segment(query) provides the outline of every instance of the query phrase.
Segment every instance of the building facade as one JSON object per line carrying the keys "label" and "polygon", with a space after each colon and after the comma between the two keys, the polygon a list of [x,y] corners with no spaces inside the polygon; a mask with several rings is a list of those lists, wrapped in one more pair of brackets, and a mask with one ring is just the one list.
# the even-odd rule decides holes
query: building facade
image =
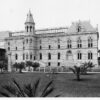
{"label": "building facade", "polygon": [[90,23],[89,21],[80,21],[73,23],[72,24],[70,27],[63,27],[47,29],[35,30],[35,23],[32,16],[31,12],[29,11],[28,15],[27,13],[27,18],[25,22],[25,31],[15,32],[11,32],[9,33],[9,37],[5,39],[5,47],[7,51],[8,57],[10,64],[14,64],[16,62],[24,62],[29,60],[33,61],[37,61],[40,63],[45,65],[46,66],[56,67],[65,66],[67,67],[75,65],[79,65],[85,62],[89,62],[90,61],[94,63],[94,64],[98,66],[98,42],[99,36],[98,29],[93,27]]}

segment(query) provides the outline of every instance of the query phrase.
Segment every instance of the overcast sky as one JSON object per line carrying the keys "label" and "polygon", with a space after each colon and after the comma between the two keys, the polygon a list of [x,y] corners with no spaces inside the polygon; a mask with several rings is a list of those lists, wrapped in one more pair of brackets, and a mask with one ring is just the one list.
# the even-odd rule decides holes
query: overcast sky
{"label": "overcast sky", "polygon": [[34,20],[36,24],[36,29],[44,28],[57,27],[70,26],[72,22],[80,20],[84,21],[85,20],[90,20],[91,24],[95,27],[96,27],[98,23],[98,28],[100,31],[100,0],[0,0],[0,31],[15,31],[24,30],[24,23],[26,19],[26,16],[29,10],[30,9],[33,15]]}

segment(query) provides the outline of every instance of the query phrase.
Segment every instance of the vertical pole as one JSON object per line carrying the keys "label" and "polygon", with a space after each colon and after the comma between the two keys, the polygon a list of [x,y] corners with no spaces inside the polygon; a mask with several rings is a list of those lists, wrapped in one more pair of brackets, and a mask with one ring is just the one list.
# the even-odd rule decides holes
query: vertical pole
{"label": "vertical pole", "polygon": [[11,53],[9,53],[8,56],[8,72],[11,72]]}

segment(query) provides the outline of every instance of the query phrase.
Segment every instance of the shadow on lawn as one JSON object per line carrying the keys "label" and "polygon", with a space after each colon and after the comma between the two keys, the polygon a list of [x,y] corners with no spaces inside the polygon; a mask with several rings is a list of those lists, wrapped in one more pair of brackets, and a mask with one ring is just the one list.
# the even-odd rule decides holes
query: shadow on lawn
{"label": "shadow on lawn", "polygon": [[93,80],[91,79],[82,78],[78,81],[76,80],[78,79],[70,79],[73,81],[82,82],[87,81],[87,82]]}

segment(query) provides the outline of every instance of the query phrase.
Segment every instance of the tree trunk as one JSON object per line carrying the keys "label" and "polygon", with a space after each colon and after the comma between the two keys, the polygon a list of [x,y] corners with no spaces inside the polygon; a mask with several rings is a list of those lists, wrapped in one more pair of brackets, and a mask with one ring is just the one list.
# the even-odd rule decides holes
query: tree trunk
{"label": "tree trunk", "polygon": [[3,70],[1,67],[1,72],[2,74]]}
{"label": "tree trunk", "polygon": [[22,73],[22,69],[19,69],[19,72]]}
{"label": "tree trunk", "polygon": [[29,72],[30,70],[30,65],[28,70]]}
{"label": "tree trunk", "polygon": [[33,68],[33,73],[34,71],[34,66]]}
{"label": "tree trunk", "polygon": [[76,77],[77,77],[77,81],[80,81],[80,74],[77,74]]}

